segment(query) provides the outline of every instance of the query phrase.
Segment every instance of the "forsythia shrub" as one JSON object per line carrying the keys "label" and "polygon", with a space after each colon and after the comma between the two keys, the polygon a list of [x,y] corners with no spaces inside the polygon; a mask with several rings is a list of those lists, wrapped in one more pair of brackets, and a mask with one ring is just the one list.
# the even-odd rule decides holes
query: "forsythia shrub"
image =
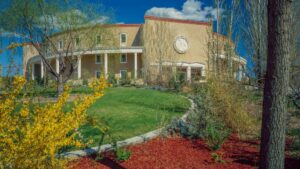
{"label": "forsythia shrub", "polygon": [[17,98],[25,83],[25,79],[21,77],[15,77],[13,83],[12,89],[6,91],[4,95],[1,97],[0,110],[0,168],[60,168],[64,166],[64,162],[56,157],[58,150],[65,146],[72,145],[79,146],[82,144],[74,138],[80,125],[86,121],[86,111],[89,106],[93,104],[96,100],[104,95],[104,90],[108,85],[103,77],[94,81],[90,86],[94,92],[92,95],[87,95],[82,98],[77,98],[74,104],[74,108],[69,112],[63,112],[62,108],[67,101],[69,91],[69,87],[65,87],[65,91],[58,99],[56,103],[47,104],[44,106],[34,106],[31,108],[29,103],[23,96],[23,104],[19,110],[16,106],[21,104]]}

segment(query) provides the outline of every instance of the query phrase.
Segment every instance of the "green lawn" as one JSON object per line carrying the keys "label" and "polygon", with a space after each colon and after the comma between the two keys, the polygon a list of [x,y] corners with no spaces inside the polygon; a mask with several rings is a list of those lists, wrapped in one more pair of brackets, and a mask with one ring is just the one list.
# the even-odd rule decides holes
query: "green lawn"
{"label": "green lawn", "polygon": [[[110,88],[105,91],[105,96],[98,100],[87,111],[89,116],[93,118],[107,123],[113,136],[119,140],[121,140],[147,132],[158,128],[170,121],[173,116],[178,117],[182,116],[185,111],[189,108],[190,102],[185,98],[177,94],[157,91],[148,89],[126,88]],[[85,138],[91,138],[94,142],[92,146],[96,145],[98,143],[100,136],[98,131],[89,126],[85,126],[82,133]],[[105,143],[110,142],[106,138]],[[70,109],[71,105],[66,108]]]}
{"label": "green lawn", "polygon": [[[30,96],[50,97],[56,97],[57,95],[57,89],[52,87],[47,87],[36,85],[38,86],[34,86],[31,88],[29,87],[28,89],[21,92],[20,96],[23,96],[24,92],[25,93]],[[74,86],[70,92],[72,94],[90,94],[91,92],[91,90],[86,86]]]}

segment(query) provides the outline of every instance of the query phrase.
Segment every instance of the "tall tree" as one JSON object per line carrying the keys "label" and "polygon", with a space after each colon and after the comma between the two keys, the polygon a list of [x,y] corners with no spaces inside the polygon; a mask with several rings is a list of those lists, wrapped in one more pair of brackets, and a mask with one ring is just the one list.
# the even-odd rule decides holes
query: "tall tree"
{"label": "tall tree", "polygon": [[268,48],[267,69],[264,90],[263,113],[262,121],[261,138],[260,161],[260,169],[284,169],[284,158],[286,126],[287,99],[289,76],[289,66],[291,51],[291,35],[290,28],[292,21],[292,0],[268,0]]}
{"label": "tall tree", "polygon": [[216,12],[216,16],[213,16],[215,20],[215,27],[216,33],[208,32],[209,36],[208,47],[208,63],[209,69],[212,73],[212,75],[217,75],[215,74],[221,75],[225,78],[230,77],[231,80],[237,72],[239,68],[240,63],[236,60],[240,57],[236,53],[236,47],[235,47],[238,43],[240,38],[239,33],[240,35],[240,30],[236,28],[238,28],[240,21],[242,17],[240,0],[229,0],[225,2],[224,0],[215,0]]}
{"label": "tall tree", "polygon": [[292,36],[293,38],[292,43],[293,41],[293,54],[291,58],[291,67],[290,72],[291,72],[290,76],[291,100],[299,111],[300,113],[300,1],[294,1],[293,7],[294,9],[293,16],[294,20],[293,25],[291,29],[293,34]]}
{"label": "tall tree", "polygon": [[245,11],[242,29],[242,33],[244,37],[246,45],[245,45],[248,52],[251,58],[254,63],[254,67],[253,67],[256,78],[257,87],[262,88],[263,86],[264,78],[266,69],[267,47],[267,0],[245,0],[244,6]]}
{"label": "tall tree", "polygon": [[[220,44],[221,39],[218,38],[221,38],[217,35],[218,36],[212,36],[212,38],[215,43],[215,45],[213,45],[215,48],[215,53],[213,57],[213,71],[219,73],[220,63],[219,65],[218,59],[221,54],[221,48],[222,44]],[[222,16],[222,8],[225,2],[224,0],[214,0],[214,5],[216,9],[216,17],[215,15],[216,23],[216,32],[217,34],[221,34],[221,30]]]}

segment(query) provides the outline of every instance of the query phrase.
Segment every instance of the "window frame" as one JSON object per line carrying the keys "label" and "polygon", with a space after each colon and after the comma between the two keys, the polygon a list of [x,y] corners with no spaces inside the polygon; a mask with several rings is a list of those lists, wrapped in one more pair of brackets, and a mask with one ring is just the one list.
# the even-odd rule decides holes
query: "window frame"
{"label": "window frame", "polygon": [[[125,47],[127,44],[127,33],[122,32],[121,34],[120,32],[120,45],[121,47]],[[122,35],[125,35],[125,42],[122,42]]]}
{"label": "window frame", "polygon": [[[128,63],[128,58],[127,53],[121,53],[120,56],[120,63],[125,64],[123,63]],[[126,59],[127,60],[123,62],[122,59],[123,54],[124,55]]]}
{"label": "window frame", "polygon": [[123,79],[122,74],[122,72],[126,72],[126,77],[125,78],[126,80],[128,71],[125,69],[120,69],[120,79]]}
{"label": "window frame", "polygon": [[[101,77],[101,71],[100,70],[96,70],[95,73],[95,78],[97,79]],[[97,73],[99,73],[99,77],[97,77]]]}
{"label": "window frame", "polygon": [[[101,35],[97,35],[96,38],[96,47],[100,47],[102,44],[101,43],[103,39],[103,36]],[[99,43],[98,40],[98,36],[99,38]]]}
{"label": "window frame", "polygon": [[64,45],[64,44],[63,40],[59,40],[58,43],[58,49],[61,50],[63,49]]}
{"label": "window frame", "polygon": [[[102,56],[101,58],[102,55],[100,54],[96,54],[95,57],[95,64],[102,64],[102,59],[101,61]],[[98,63],[97,58],[99,55],[99,61]]]}

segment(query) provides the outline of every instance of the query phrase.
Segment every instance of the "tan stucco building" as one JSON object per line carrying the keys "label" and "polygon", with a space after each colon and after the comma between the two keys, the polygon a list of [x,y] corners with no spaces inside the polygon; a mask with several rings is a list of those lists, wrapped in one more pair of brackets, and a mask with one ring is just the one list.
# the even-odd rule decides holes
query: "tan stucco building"
{"label": "tan stucco building", "polygon": [[[102,26],[100,31],[92,35],[95,42],[90,46],[83,32],[78,31],[78,35],[73,39],[72,54],[70,57],[76,61],[77,66],[72,76],[72,80],[78,80],[94,78],[102,74],[107,76],[112,74],[116,79],[125,78],[135,80],[142,79],[154,82],[160,74],[165,82],[168,80],[168,76],[173,74],[178,71],[183,72],[187,81],[195,80],[199,81],[204,79],[211,68],[209,58],[212,54],[211,49],[213,39],[219,39],[220,50],[217,58],[222,60],[226,59],[224,49],[225,43],[228,43],[231,48],[234,48],[234,44],[225,37],[212,32],[212,26],[211,22],[206,22],[165,18],[150,16],[145,16],[145,24],[118,24]],[[25,45],[23,51],[23,55],[24,75],[29,79],[43,78],[47,75],[45,66],[34,47],[30,45]],[[64,32],[53,35],[52,39],[57,45],[57,49],[64,53],[66,41]],[[235,55],[232,60],[233,63],[239,70],[246,66],[246,60]],[[55,54],[46,57],[55,70],[59,72],[59,60]]]}

